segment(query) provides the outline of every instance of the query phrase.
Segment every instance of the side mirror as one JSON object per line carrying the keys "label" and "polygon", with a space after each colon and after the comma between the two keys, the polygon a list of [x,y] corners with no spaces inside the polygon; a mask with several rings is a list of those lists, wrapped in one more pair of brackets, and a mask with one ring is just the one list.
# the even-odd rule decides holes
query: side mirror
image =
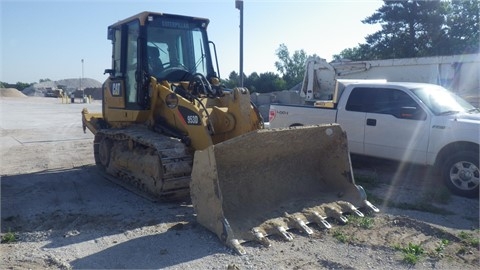
{"label": "side mirror", "polygon": [[400,109],[400,113],[399,118],[404,119],[423,120],[427,119],[426,118],[426,115],[424,111],[420,108],[414,107],[401,107]]}
{"label": "side mirror", "polygon": [[113,75],[115,73],[114,69],[105,69],[104,72],[104,74],[108,74]]}

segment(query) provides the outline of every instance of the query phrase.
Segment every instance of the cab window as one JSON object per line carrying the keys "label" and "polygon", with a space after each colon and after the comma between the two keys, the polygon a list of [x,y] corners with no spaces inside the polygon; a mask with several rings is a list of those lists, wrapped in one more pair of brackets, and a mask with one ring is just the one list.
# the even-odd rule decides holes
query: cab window
{"label": "cab window", "polygon": [[422,120],[426,120],[426,113],[413,98],[401,90],[388,88],[375,88],[359,87],[353,89],[347,102],[346,109],[348,111],[368,112],[369,113],[386,114],[391,115],[397,118],[405,119]]}

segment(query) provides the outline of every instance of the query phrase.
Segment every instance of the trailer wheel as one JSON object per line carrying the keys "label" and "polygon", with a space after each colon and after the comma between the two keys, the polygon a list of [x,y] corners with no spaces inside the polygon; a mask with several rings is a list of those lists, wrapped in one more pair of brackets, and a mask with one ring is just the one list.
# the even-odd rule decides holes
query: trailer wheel
{"label": "trailer wheel", "polygon": [[471,151],[461,151],[451,155],[451,156],[446,159],[441,170],[443,180],[447,187],[455,194],[466,197],[479,197],[479,158],[478,153]]}

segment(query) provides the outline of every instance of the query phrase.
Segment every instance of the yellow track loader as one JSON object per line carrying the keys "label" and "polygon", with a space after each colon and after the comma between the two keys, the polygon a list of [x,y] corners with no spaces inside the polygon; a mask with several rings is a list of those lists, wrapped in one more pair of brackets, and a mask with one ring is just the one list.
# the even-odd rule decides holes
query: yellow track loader
{"label": "yellow track loader", "polygon": [[345,212],[363,215],[357,208],[365,208],[370,211],[379,210],[367,201],[363,189],[354,182],[345,134],[337,124],[288,129],[274,130],[263,129],[263,121],[258,111],[251,102],[249,91],[244,88],[225,89],[221,84],[212,62],[213,43],[208,41],[206,30],[210,20],[169,14],[144,12],[108,26],[108,37],[112,42],[112,68],[104,71],[110,75],[103,85],[102,113],[90,113],[84,108],[82,115],[84,131],[88,128],[94,135],[94,155],[96,164],[111,178],[147,196],[162,200],[173,200],[190,196],[197,215],[198,222],[216,234],[223,242],[241,254],[246,253],[240,244],[246,241],[256,241],[269,246],[268,235],[279,234],[289,241],[293,237],[289,230],[295,227],[311,235],[310,223],[318,223],[327,228],[331,226],[327,220],[333,218],[346,223]]}

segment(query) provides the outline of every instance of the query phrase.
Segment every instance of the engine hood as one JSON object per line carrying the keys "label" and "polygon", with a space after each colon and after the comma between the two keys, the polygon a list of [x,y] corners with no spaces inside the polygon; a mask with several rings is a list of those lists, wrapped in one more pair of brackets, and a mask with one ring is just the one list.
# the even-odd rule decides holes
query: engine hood
{"label": "engine hood", "polygon": [[463,114],[458,114],[453,117],[452,120],[455,122],[463,123],[464,124],[469,125],[467,124],[474,125],[480,125],[480,113],[461,113]]}
{"label": "engine hood", "polygon": [[451,115],[447,116],[434,118],[432,124],[432,128],[433,134],[441,135],[443,139],[441,140],[454,141],[468,141],[476,143],[479,143],[480,135],[480,114],[473,114],[463,113],[461,114]]}
{"label": "engine hood", "polygon": [[463,113],[461,114],[452,115],[446,119],[436,123],[441,125],[433,126],[441,129],[442,125],[441,122],[443,122],[443,128],[449,131],[450,135],[451,135],[457,139],[467,140],[470,141],[478,142],[480,138],[480,113],[473,114]]}
{"label": "engine hood", "polygon": [[446,116],[441,116],[433,118],[432,124],[432,128],[438,130],[450,130],[450,132],[454,132],[455,134],[459,135],[463,133],[469,137],[474,134],[480,134],[480,113],[471,114],[467,113],[457,113],[459,114],[454,114]]}

